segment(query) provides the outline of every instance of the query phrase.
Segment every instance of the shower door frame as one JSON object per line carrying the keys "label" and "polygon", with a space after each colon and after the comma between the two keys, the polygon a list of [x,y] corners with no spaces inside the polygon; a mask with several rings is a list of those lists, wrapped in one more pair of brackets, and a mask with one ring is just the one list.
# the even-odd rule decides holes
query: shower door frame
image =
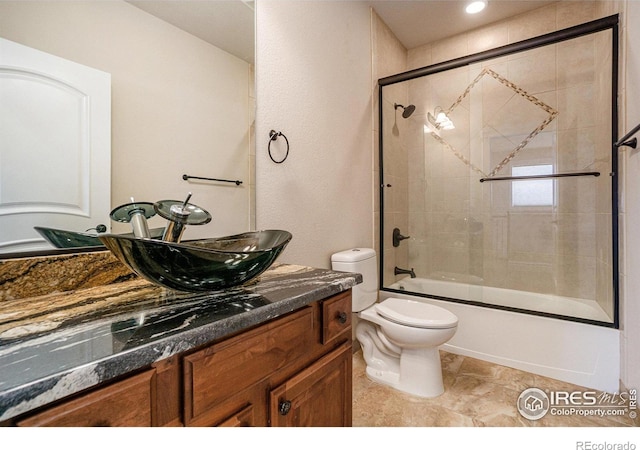
{"label": "shower door frame", "polygon": [[[387,292],[393,292],[446,301],[484,307],[595,325],[619,329],[619,286],[618,185],[618,148],[614,145],[618,139],[618,78],[619,14],[610,16],[485,51],[385,77],[378,80],[379,158],[380,213],[379,224],[379,290]],[[612,33],[611,96],[611,181],[612,259],[613,321],[607,322],[493,304],[440,296],[398,290],[384,287],[384,238],[385,234],[384,193],[385,188],[383,156],[383,87],[488,60],[542,47],[610,29]]]}

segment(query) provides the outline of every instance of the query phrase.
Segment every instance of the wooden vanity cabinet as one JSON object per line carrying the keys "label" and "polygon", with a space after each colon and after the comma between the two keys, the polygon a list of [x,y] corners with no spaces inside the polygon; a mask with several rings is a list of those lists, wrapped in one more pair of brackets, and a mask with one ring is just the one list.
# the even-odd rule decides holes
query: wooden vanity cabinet
{"label": "wooden vanity cabinet", "polygon": [[187,354],[176,355],[155,364],[147,370],[90,391],[15,421],[18,426],[329,426],[351,426],[352,365],[351,318],[351,290],[323,300],[316,302],[278,318],[213,343]]}
{"label": "wooden vanity cabinet", "polygon": [[350,291],[313,304],[253,329],[209,346],[184,357],[184,422],[188,426],[351,426],[351,299]]}

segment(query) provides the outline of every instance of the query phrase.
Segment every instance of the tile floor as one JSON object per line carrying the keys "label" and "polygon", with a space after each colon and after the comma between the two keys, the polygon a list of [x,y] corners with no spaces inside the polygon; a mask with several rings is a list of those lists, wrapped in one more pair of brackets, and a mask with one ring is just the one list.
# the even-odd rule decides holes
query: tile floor
{"label": "tile floor", "polygon": [[353,427],[627,427],[640,425],[636,418],[636,423],[627,416],[604,418],[572,415],[564,416],[553,416],[549,413],[537,421],[531,421],[521,416],[516,407],[517,399],[523,390],[530,387],[551,391],[583,391],[587,389],[530,373],[446,352],[441,352],[445,393],[436,398],[426,399],[408,395],[372,381],[366,377],[362,351],[357,351],[353,357]]}

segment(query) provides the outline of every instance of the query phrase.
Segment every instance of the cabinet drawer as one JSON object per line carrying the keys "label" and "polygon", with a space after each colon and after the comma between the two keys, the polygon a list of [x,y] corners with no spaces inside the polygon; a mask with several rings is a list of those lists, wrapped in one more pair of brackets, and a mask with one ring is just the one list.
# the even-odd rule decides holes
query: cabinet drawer
{"label": "cabinet drawer", "polygon": [[80,397],[66,402],[18,422],[18,426],[83,427],[94,426],[155,426],[153,414],[155,399],[155,390],[154,386],[155,370],[150,370],[96,390]]}
{"label": "cabinet drawer", "polygon": [[307,307],[241,335],[213,345],[184,358],[185,402],[185,424],[188,425],[226,399],[243,390],[306,354],[313,343],[314,330],[313,311],[312,307]]}
{"label": "cabinet drawer", "polygon": [[322,302],[322,324],[323,330],[322,339],[322,343],[325,344],[339,335],[345,330],[351,326],[352,317],[351,304],[351,290],[341,294]]}

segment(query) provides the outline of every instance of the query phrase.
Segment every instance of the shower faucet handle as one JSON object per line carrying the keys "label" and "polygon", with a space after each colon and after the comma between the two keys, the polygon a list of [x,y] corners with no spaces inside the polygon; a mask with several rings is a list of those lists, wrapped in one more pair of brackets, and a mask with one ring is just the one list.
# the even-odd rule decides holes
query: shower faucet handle
{"label": "shower faucet handle", "polygon": [[410,236],[405,236],[401,235],[399,228],[394,228],[393,233],[393,244],[394,248],[399,246],[401,241],[410,238]]}

